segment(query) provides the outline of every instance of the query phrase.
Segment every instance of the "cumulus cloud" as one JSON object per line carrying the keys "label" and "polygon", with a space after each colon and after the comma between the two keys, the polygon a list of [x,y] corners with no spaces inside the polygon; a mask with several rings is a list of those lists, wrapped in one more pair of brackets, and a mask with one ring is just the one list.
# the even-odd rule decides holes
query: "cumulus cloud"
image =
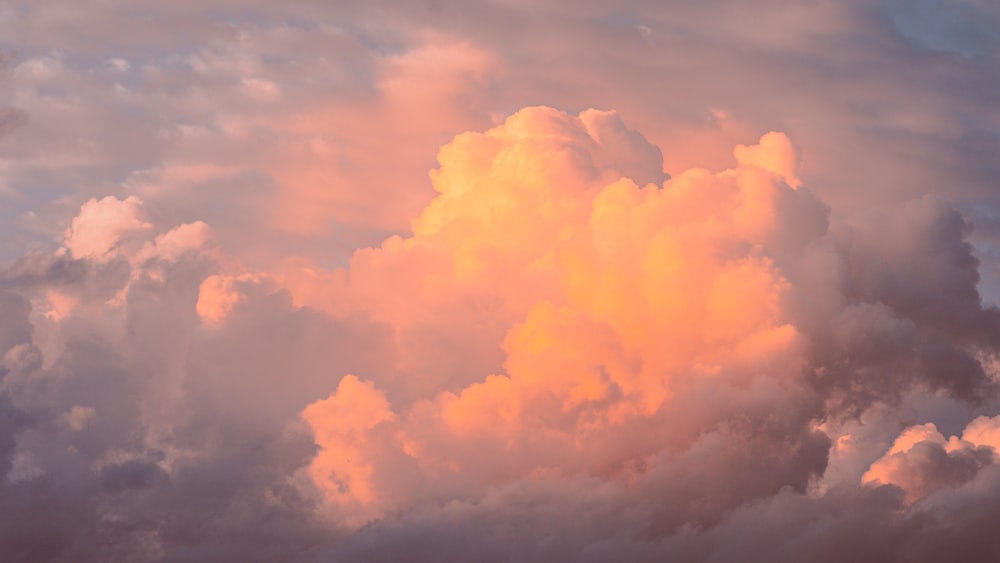
{"label": "cumulus cloud", "polygon": [[995,200],[995,43],[985,34],[998,13],[984,4],[966,3],[944,20],[932,17],[943,3],[869,5],[855,0],[811,6],[784,0],[755,4],[752,13],[731,2],[514,2],[240,3],[238,18],[226,0],[158,6],[110,1],[88,10],[56,0],[0,8],[0,107],[0,550],[13,561],[738,561],[934,561],[1000,559],[997,364],[1000,312],[983,301],[996,281],[989,226]]}
{"label": "cumulus cloud", "polygon": [[[428,385],[421,400],[392,405],[369,381],[361,384],[377,401],[355,401],[381,430],[365,451],[353,437],[350,456],[330,433],[350,432],[353,417],[315,416],[332,398],[305,411],[326,463],[311,475],[338,505],[359,470],[366,476],[353,500],[367,497],[386,522],[346,542],[376,560],[382,552],[360,538],[384,533],[411,549],[410,526],[451,527],[450,512],[425,512],[428,494],[439,503],[475,503],[474,518],[517,518],[519,492],[561,479],[581,484],[593,479],[619,502],[645,512],[647,520],[630,524],[657,540],[639,550],[662,555],[689,541],[682,526],[725,526],[733,509],[754,512],[760,500],[793,492],[820,495],[803,511],[828,510],[827,495],[867,495],[810,488],[827,470],[832,438],[842,439],[831,429],[876,406],[899,404],[901,386],[973,401],[990,395],[993,380],[981,358],[995,352],[990,338],[970,337],[997,313],[977,301],[975,266],[959,214],[942,202],[928,199],[906,204],[896,211],[915,241],[872,233],[867,223],[829,228],[828,209],[795,179],[794,152],[786,136],[770,132],[759,145],[737,147],[735,168],[715,173],[696,169],[641,188],[621,171],[628,169],[603,150],[586,119],[617,120],[614,114],[587,112],[576,118],[547,108],[527,108],[486,134],[465,134],[441,150],[441,166],[432,176],[439,195],[416,221],[413,236],[356,253],[345,275],[325,278],[332,291],[377,303],[372,289],[389,296],[407,295],[415,285],[433,312],[414,302],[375,313],[398,331],[435,317],[435,328],[474,323],[478,310],[458,311],[448,303],[489,296],[495,305],[488,315],[509,314],[512,321],[503,338],[504,370],[444,392]],[[877,460],[858,482],[890,482],[905,489],[907,502],[945,484],[964,485],[992,460],[989,450],[973,448],[951,455],[951,463],[932,476],[917,462],[897,464]],[[595,537],[571,539],[553,553],[532,551],[528,559],[578,559]],[[931,294],[949,300],[970,295],[961,321],[951,306],[932,313]],[[499,486],[511,497],[488,510],[475,499]],[[566,492],[532,501],[566,513]],[[899,501],[889,493],[879,511],[898,511]],[[897,297],[918,290],[920,309]],[[317,291],[313,284],[296,296],[307,303]],[[595,519],[610,518],[611,509],[590,508]],[[419,482],[419,492],[400,490],[400,482]],[[940,283],[955,284],[937,291],[919,289]],[[641,493],[663,504],[646,504],[636,499]],[[703,545],[688,553],[708,557]],[[439,538],[452,549],[454,538]]]}
{"label": "cumulus cloud", "polygon": [[909,427],[899,436],[886,454],[874,462],[863,478],[863,482],[875,484],[890,484],[902,488],[910,502],[920,499],[937,490],[947,487],[957,487],[970,481],[985,467],[1000,461],[997,457],[1000,417],[991,418],[983,416],[971,422],[961,437],[953,436],[946,440],[933,423]]}
{"label": "cumulus cloud", "polygon": [[[613,112],[590,110],[574,115],[545,107],[528,107],[486,132],[464,132],[442,148],[431,181],[438,194],[413,221],[413,234],[356,251],[344,268],[325,270],[307,261],[289,261],[276,271],[255,270],[220,247],[206,222],[166,223],[137,197],[89,199],[69,223],[62,249],[27,255],[4,272],[9,304],[3,386],[7,424],[4,490],[12,511],[34,497],[38,519],[59,511],[76,516],[44,529],[24,520],[8,542],[20,557],[186,560],[197,558],[393,559],[405,551],[416,560],[479,555],[487,559],[568,560],[731,558],[751,520],[762,518],[764,536],[798,512],[836,524],[822,542],[845,541],[872,519],[886,518],[885,531],[904,537],[916,526],[948,526],[926,515],[980,507],[964,491],[993,485],[995,419],[979,418],[949,442],[932,425],[907,429],[887,451],[850,448],[858,421],[902,404],[900,388],[980,407],[993,396],[994,310],[980,306],[967,224],[947,203],[930,198],[901,205],[879,232],[868,222],[832,223],[828,207],[797,177],[797,153],[786,135],[773,132],[735,149],[732,168],[664,173],[660,150]],[[800,526],[798,539],[753,549],[793,559],[816,553],[815,528]],[[284,546],[259,552],[249,537]],[[862,543],[859,554],[876,558],[878,545]],[[866,509],[848,518],[842,512],[855,503]],[[579,519],[579,528],[552,526]]]}
{"label": "cumulus cloud", "polygon": [[119,246],[128,242],[128,236],[150,230],[152,225],[142,220],[139,209],[142,201],[133,195],[121,201],[111,195],[98,200],[90,199],[82,206],[79,213],[73,220],[65,235],[65,245],[73,258],[89,258],[99,262],[110,260],[119,252]]}

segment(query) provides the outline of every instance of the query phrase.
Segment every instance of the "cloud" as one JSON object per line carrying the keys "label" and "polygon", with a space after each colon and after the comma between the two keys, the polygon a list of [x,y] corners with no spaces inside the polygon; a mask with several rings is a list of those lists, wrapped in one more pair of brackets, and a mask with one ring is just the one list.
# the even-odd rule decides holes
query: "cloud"
{"label": "cloud", "polygon": [[[141,238],[72,260],[81,266],[81,274],[68,279],[50,266],[70,259],[58,249],[30,276],[22,265],[8,275],[18,281],[0,302],[4,310],[0,345],[4,350],[0,375],[0,454],[4,475],[0,488],[4,534],[0,541],[15,560],[123,558],[133,560],[190,560],[198,557],[252,560],[286,556],[329,535],[314,513],[308,485],[295,485],[295,472],[304,471],[316,451],[308,434],[292,425],[299,410],[329,388],[324,370],[377,369],[381,360],[347,353],[340,343],[332,347],[325,339],[341,331],[344,344],[365,331],[362,319],[351,325],[297,310],[271,286],[254,295],[256,302],[230,312],[238,322],[204,329],[197,315],[198,288],[211,272],[226,272],[227,257],[206,250],[207,226],[197,223],[170,227],[139,220]],[[70,313],[60,316],[47,315],[46,288],[57,287],[80,300]],[[262,549],[253,537],[275,538],[270,522],[274,517],[288,525],[289,550]],[[269,390],[292,369],[296,374],[284,400]],[[115,211],[139,210],[139,201],[108,200]],[[88,229],[102,227],[93,214],[81,213]],[[295,369],[287,359],[299,356],[306,370]],[[311,331],[314,335],[311,348],[301,339]],[[88,286],[102,286],[101,293],[89,293]],[[285,342],[274,340],[273,334],[287,334]],[[107,276],[107,267],[125,275]],[[110,221],[113,233],[122,222]]]}
{"label": "cloud", "polygon": [[109,260],[115,256],[119,247],[131,235],[149,230],[153,226],[141,218],[139,207],[142,201],[133,196],[122,200],[108,196],[100,200],[94,199],[89,200],[81,207],[79,215],[73,219],[72,223],[65,236],[66,247],[73,258],[89,258],[101,262]]}
{"label": "cloud", "polygon": [[[827,469],[832,436],[819,430],[823,421],[843,423],[877,405],[899,405],[901,385],[972,401],[990,394],[992,380],[979,353],[993,348],[989,338],[968,338],[996,313],[979,305],[975,269],[959,214],[933,199],[902,205],[898,228],[913,233],[897,239],[869,231],[868,223],[829,226],[828,209],[810,191],[794,182],[794,152],[786,136],[771,132],[759,145],[738,147],[736,168],[713,173],[699,169],[677,174],[660,185],[637,186],[584,125],[585,118],[617,119],[613,114],[588,112],[576,117],[545,108],[527,108],[485,134],[463,134],[441,150],[441,166],[432,176],[439,195],[416,221],[413,237],[388,239],[380,248],[357,251],[345,273],[325,279],[330,291],[354,302],[391,304],[375,315],[400,331],[414,323],[475,325],[477,312],[447,305],[491,295],[490,315],[511,315],[502,370],[441,393],[437,381],[423,389],[425,400],[394,405],[380,391],[371,413],[381,429],[366,451],[353,442],[350,456],[330,433],[349,432],[351,417],[307,417],[323,453],[316,459],[354,460],[367,476],[354,499],[372,497],[371,490],[392,491],[366,506],[382,516],[375,528],[351,537],[336,557],[386,558],[395,549],[413,550],[410,526],[446,529],[451,513],[428,511],[427,496],[456,509],[499,487],[516,499],[528,487],[558,488],[547,480],[602,483],[623,506],[637,503],[648,517],[620,529],[644,529],[654,541],[639,550],[663,555],[691,540],[703,557],[705,545],[686,537],[685,525],[715,531],[737,509],[752,511],[784,490],[804,494]],[[965,484],[989,458],[975,449],[924,482]],[[351,466],[312,475],[333,501],[351,492]],[[559,558],[574,559],[610,532],[590,530],[592,537],[567,539]],[[516,519],[518,499],[513,504],[471,509],[485,519]],[[371,534],[396,536],[404,543],[386,550],[354,543]],[[964,315],[932,302],[969,295]],[[827,511],[826,495],[867,495],[838,489],[817,493],[815,510]],[[394,304],[392,296],[411,295],[415,279],[422,301]],[[567,509],[565,496],[538,501],[555,511]],[[879,509],[887,513],[899,506],[890,494]],[[420,494],[400,489],[400,483],[418,482]],[[297,296],[307,304],[317,288],[309,287]],[[884,463],[877,462],[863,479],[868,482]],[[632,493],[663,502],[650,507]],[[441,537],[445,550],[465,548]],[[833,275],[816,275],[815,267],[832,268]],[[531,551],[531,561],[554,555]],[[897,297],[919,292],[913,302]]]}
{"label": "cloud", "polygon": [[946,440],[933,423],[908,428],[898,437],[890,450],[875,462],[862,478],[865,483],[897,485],[906,491],[907,499],[912,502],[945,487],[957,487],[970,481],[985,467],[997,463],[997,430],[1000,420],[983,416],[970,423],[961,438],[953,436]]}
{"label": "cloud", "polygon": [[989,229],[996,201],[995,41],[984,33],[999,14],[984,2],[966,2],[944,17],[945,4],[759,2],[750,9],[733,2],[339,2],[105,2],[91,10],[57,0],[0,8],[0,49],[12,51],[0,72],[0,549],[14,561],[399,561],[479,560],[488,561],[922,561],[998,559],[997,362],[996,255]]}
{"label": "cloud", "polygon": [[[44,529],[28,521],[17,524],[20,557],[96,558],[119,552],[139,560],[276,557],[393,559],[403,550],[416,558],[466,557],[585,560],[731,557],[757,519],[765,536],[798,513],[835,524],[832,532],[799,526],[799,536],[770,546],[751,542],[746,548],[793,559],[816,554],[817,545],[860,537],[859,558],[882,553],[859,531],[881,518],[885,532],[904,538],[924,527],[950,527],[936,516],[953,509],[988,515],[965,492],[979,486],[993,492],[993,418],[974,421],[954,448],[932,426],[906,431],[883,457],[876,440],[854,450],[857,419],[893,432],[887,417],[905,401],[901,388],[980,408],[992,398],[993,310],[979,303],[977,269],[962,216],[940,199],[923,199],[847,223],[831,220],[829,208],[799,179],[797,151],[781,132],[736,148],[731,168],[664,173],[660,150],[611,111],[587,110],[576,115],[545,107],[527,107],[486,132],[465,132],[443,147],[431,179],[437,195],[413,221],[413,234],[357,250],[344,268],[325,270],[306,260],[285,261],[278,270],[256,270],[226,250],[205,221],[177,223],[137,197],[90,199],[69,222],[62,249],[28,254],[4,273],[12,313],[2,386],[9,416],[4,494],[14,508],[34,497],[38,519],[59,510],[76,516]],[[250,536],[285,546],[262,552]],[[847,518],[842,511],[856,503],[864,512]],[[99,520],[117,523],[102,532],[90,526]],[[576,530],[551,525],[583,519]]]}
{"label": "cloud", "polygon": [[346,521],[361,524],[380,514],[371,507],[378,504],[382,495],[373,482],[374,463],[369,452],[370,445],[379,425],[393,421],[395,417],[383,393],[374,388],[372,382],[363,382],[351,374],[341,378],[336,391],[326,399],[313,403],[303,410],[302,417],[314,431],[320,451],[310,464],[309,473],[328,497],[339,505]]}

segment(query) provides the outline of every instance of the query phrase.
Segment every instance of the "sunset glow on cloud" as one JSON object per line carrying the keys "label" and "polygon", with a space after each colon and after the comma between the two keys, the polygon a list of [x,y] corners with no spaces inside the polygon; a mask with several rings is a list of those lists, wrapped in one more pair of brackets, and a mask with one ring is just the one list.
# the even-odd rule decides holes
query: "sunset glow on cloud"
{"label": "sunset glow on cloud", "polygon": [[59,0],[0,7],[0,560],[17,562],[362,561],[618,562],[623,561],[1000,561],[1000,323],[1000,194],[997,190],[1000,113],[995,106],[1000,10],[975,0],[797,2],[510,2],[205,2],[80,4]]}

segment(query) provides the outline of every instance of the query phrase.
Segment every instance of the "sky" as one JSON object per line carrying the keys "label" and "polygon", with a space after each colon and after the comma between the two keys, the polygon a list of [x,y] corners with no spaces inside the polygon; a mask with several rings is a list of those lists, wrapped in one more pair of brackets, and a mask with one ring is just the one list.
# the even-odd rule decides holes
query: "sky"
{"label": "sky", "polygon": [[1000,207],[1000,5],[990,0],[625,0],[328,0],[45,0],[9,0],[0,7],[0,557],[11,562],[263,562],[1000,561]]}

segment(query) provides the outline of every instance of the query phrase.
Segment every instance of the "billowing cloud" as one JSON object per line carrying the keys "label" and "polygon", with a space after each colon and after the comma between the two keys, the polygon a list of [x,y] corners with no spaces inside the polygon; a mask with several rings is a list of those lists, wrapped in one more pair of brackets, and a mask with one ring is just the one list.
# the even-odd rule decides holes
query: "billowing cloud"
{"label": "billowing cloud", "polygon": [[903,489],[910,501],[920,499],[941,488],[960,486],[972,480],[982,468],[992,465],[1000,460],[997,456],[1000,420],[996,418],[980,417],[970,423],[961,437],[953,436],[946,440],[933,423],[908,428],[898,437],[889,451],[875,462],[862,478],[865,483],[896,485]]}
{"label": "billowing cloud", "polygon": [[997,272],[995,250],[996,42],[989,33],[1000,14],[982,2],[763,2],[750,9],[736,2],[373,2],[106,2],[88,8],[57,0],[0,7],[0,173],[0,552],[13,561],[923,561],[1000,559],[995,529],[1000,501]]}
{"label": "billowing cloud", "polygon": [[[450,520],[429,524],[423,511],[428,494],[439,502],[479,502],[476,491],[501,487],[511,495],[486,518],[508,518],[523,487],[548,487],[551,480],[592,480],[624,505],[645,494],[663,504],[648,505],[652,537],[672,537],[684,524],[717,525],[729,511],[782,491],[823,494],[810,488],[827,469],[832,438],[848,447],[850,436],[831,430],[875,405],[895,405],[902,399],[899,386],[975,401],[990,394],[993,368],[979,362],[994,350],[989,328],[996,311],[980,308],[967,232],[956,212],[932,199],[905,204],[897,212],[912,240],[869,232],[867,223],[830,229],[827,208],[795,179],[795,155],[787,136],[769,133],[759,145],[737,148],[737,168],[711,173],[703,170],[681,172],[661,185],[639,186],[621,171],[628,168],[603,152],[597,136],[584,124],[596,118],[613,123],[614,114],[586,112],[577,118],[547,108],[526,108],[486,134],[463,134],[441,151],[441,168],[432,175],[439,194],[416,222],[412,238],[387,240],[380,248],[357,252],[343,276],[333,274],[326,281],[335,294],[364,296],[377,304],[372,289],[388,296],[410,295],[417,286],[421,299],[376,314],[396,329],[477,325],[475,309],[460,310],[453,303],[469,303],[471,295],[497,303],[488,314],[511,314],[512,322],[503,339],[504,370],[451,390],[438,391],[439,380],[423,392],[427,399],[394,406],[370,383],[352,377],[342,381],[366,390],[372,401],[356,399],[380,437],[360,448],[351,421],[355,415],[319,417],[321,409],[335,412],[342,393],[313,405],[303,414],[316,434],[323,470],[311,472],[340,506],[360,470],[366,476],[353,500],[366,499],[385,516],[403,511],[402,522],[386,524],[385,534],[403,533],[414,510],[412,525],[448,527]],[[875,481],[901,486],[909,497],[951,480],[919,476],[920,464],[875,463],[853,486]],[[988,449],[963,449],[953,467],[954,485],[962,485],[993,459]],[[956,315],[953,299],[971,294],[967,312]],[[562,511],[563,497],[532,500]],[[919,309],[898,296],[920,291]],[[316,281],[297,296],[307,301],[316,294]],[[908,478],[932,484],[911,493]],[[400,482],[420,482],[418,490],[400,491]],[[919,289],[924,284],[951,284],[946,290]],[[949,301],[934,311],[931,294]],[[433,311],[421,310],[422,303],[434,303]],[[909,440],[905,432],[893,452]]]}
{"label": "billowing cloud", "polygon": [[[220,248],[206,223],[165,224],[136,197],[88,200],[66,230],[65,249],[25,257],[4,273],[17,319],[6,345],[4,389],[11,420],[5,495],[48,496],[38,515],[72,502],[80,522],[114,519],[127,528],[102,532],[68,523],[41,531],[20,523],[22,557],[105,557],[113,550],[141,560],[251,557],[243,534],[254,533],[287,546],[269,555],[319,553],[319,560],[465,557],[510,558],[510,548],[529,560],[588,560],[731,557],[749,518],[783,526],[792,510],[839,523],[825,542],[845,541],[869,518],[886,518],[885,531],[904,537],[930,514],[964,508],[969,487],[994,487],[995,419],[978,418],[959,437],[946,441],[933,424],[905,429],[892,446],[857,448],[866,419],[892,433],[891,412],[909,399],[900,389],[975,406],[992,399],[995,309],[981,307],[967,224],[945,201],[924,198],[850,224],[832,223],[827,206],[797,179],[797,152],[783,133],[767,133],[758,144],[736,146],[733,168],[664,174],[660,150],[609,110],[575,114],[529,106],[488,131],[463,133],[442,148],[431,180],[438,194],[414,220],[413,234],[356,251],[343,269],[324,270],[306,261],[288,261],[277,271],[256,271]],[[807,526],[799,539],[778,545],[792,560],[817,550]],[[855,503],[869,511],[844,520],[839,511]],[[262,517],[277,512],[294,524],[278,528]],[[862,543],[860,557],[877,557],[879,547]],[[66,479],[80,484],[62,494],[53,491]],[[578,530],[551,525],[583,518]]]}
{"label": "billowing cloud", "polygon": [[66,232],[65,244],[73,258],[90,258],[99,261],[106,261],[114,257],[118,251],[118,247],[127,241],[128,237],[134,233],[148,231],[152,226],[140,218],[139,207],[142,201],[133,195],[121,201],[111,195],[100,200],[92,199],[84,204]]}

